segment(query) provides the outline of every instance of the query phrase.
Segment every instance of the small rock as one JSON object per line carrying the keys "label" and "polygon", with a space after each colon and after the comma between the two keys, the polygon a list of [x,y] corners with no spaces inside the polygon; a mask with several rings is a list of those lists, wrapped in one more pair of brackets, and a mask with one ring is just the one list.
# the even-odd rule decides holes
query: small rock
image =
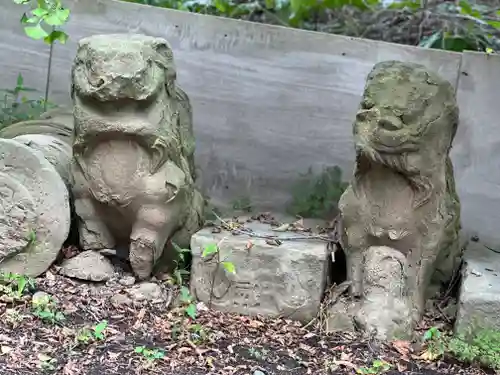
{"label": "small rock", "polygon": [[64,260],[59,273],[65,276],[85,280],[100,282],[109,280],[114,275],[114,268],[109,260],[105,257],[97,252],[90,250],[83,252],[72,258]]}
{"label": "small rock", "polygon": [[127,296],[122,294],[117,294],[113,296],[110,299],[111,304],[116,308],[121,306],[124,305],[128,305],[132,304],[132,300]]}
{"label": "small rock", "polygon": [[162,291],[159,285],[154,283],[146,282],[137,285],[132,288],[127,290],[127,294],[134,300],[138,302],[147,300],[150,301],[159,299],[162,295]]}
{"label": "small rock", "polygon": [[49,302],[51,298],[51,297],[48,293],[41,291],[37,291],[39,292],[35,292],[32,297],[32,304],[35,305],[44,304]]}
{"label": "small rock", "polygon": [[130,276],[125,276],[119,280],[119,284],[123,285],[124,286],[131,286],[135,284],[135,280],[136,281],[134,276],[132,276],[128,275]]}

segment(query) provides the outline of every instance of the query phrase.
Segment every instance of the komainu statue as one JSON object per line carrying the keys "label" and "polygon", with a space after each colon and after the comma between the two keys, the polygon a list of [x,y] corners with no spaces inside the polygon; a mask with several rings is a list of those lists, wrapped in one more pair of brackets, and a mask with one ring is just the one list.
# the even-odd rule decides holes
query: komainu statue
{"label": "komainu statue", "polygon": [[460,257],[459,235],[460,223],[460,204],[455,189],[452,165],[449,154],[458,124],[458,111],[454,90],[451,84],[418,64],[388,61],[376,64],[368,76],[362,100],[354,125],[354,134],[356,157],[354,175],[350,185],[340,199],[339,206],[342,217],[342,234],[347,260],[348,279],[351,283],[351,296],[359,298],[355,322],[364,329],[384,338],[409,334],[423,314],[427,290],[435,274],[448,274],[454,267],[453,262]]}
{"label": "komainu statue", "polygon": [[194,143],[191,108],[188,97],[176,84],[176,71],[171,48],[165,39],[133,34],[95,35],[80,41],[72,70],[72,91],[75,125],[72,168],[75,209],[80,221],[79,229],[81,246],[86,250],[96,250],[128,247],[130,264],[139,280],[149,277],[160,258],[172,258],[172,242],[182,246],[189,246],[190,236],[202,226],[204,200],[195,188]]}

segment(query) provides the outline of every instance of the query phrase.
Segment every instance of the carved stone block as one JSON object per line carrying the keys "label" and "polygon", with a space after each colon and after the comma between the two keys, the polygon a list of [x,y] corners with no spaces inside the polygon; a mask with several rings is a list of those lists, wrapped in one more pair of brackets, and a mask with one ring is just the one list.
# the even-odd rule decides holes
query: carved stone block
{"label": "carved stone block", "polygon": [[[318,312],[325,285],[328,258],[326,243],[320,240],[284,240],[280,246],[269,245],[265,239],[253,238],[243,235],[233,235],[229,232],[213,233],[211,228],[203,228],[192,237],[191,246],[193,257],[191,275],[191,290],[194,297],[208,305],[210,301],[213,308],[223,311],[249,315],[280,316],[307,322],[315,317]],[[217,266],[217,256],[202,257],[203,248],[211,244],[219,244],[220,259],[232,262],[236,269],[235,274],[228,273],[221,265]],[[267,224],[250,223],[245,226],[258,233],[276,235],[280,232],[272,232]],[[288,237],[294,234],[286,233],[279,235]],[[249,240],[253,246],[248,248]]]}
{"label": "carved stone block", "polygon": [[455,324],[455,331],[459,334],[477,334],[485,330],[500,330],[500,255],[489,249],[482,242],[469,242],[464,257],[465,262],[462,272],[457,318]]}

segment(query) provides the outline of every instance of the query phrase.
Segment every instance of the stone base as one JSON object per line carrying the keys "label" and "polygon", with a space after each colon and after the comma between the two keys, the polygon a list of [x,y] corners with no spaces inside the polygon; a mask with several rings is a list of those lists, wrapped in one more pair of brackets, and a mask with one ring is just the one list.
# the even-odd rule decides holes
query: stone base
{"label": "stone base", "polygon": [[494,252],[485,247],[482,243],[470,241],[464,256],[464,266],[462,272],[462,281],[460,289],[457,319],[455,325],[455,333],[468,332],[473,332],[482,329],[500,329],[500,254]]}
{"label": "stone base", "polygon": [[[211,307],[221,311],[250,315],[260,315],[274,317],[280,316],[300,321],[307,322],[314,318],[318,313],[325,286],[328,256],[326,242],[319,240],[283,240],[279,247],[268,243],[263,239],[242,235],[234,235],[224,230],[220,233],[212,233],[213,228],[204,228],[192,236],[191,245],[192,254],[191,291],[194,297],[208,305],[210,301],[211,285],[214,279],[213,293]],[[201,257],[204,248],[212,244],[219,244],[220,259],[232,262],[235,267],[235,274],[228,273],[222,266],[217,267],[217,256],[204,258]],[[259,234],[273,235],[279,238],[297,236],[292,232],[274,232],[269,225],[258,222],[245,223],[245,227]]]}

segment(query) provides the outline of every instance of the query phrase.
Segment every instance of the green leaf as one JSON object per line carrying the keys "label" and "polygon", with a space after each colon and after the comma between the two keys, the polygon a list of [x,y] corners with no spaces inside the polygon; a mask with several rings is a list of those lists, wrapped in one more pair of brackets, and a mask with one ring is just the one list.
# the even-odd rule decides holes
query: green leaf
{"label": "green leaf", "polygon": [[20,20],[21,24],[36,24],[40,22],[41,21],[40,18],[36,17],[28,17],[25,12]]}
{"label": "green leaf", "polygon": [[391,3],[388,7],[388,9],[402,9],[407,8],[411,10],[415,10],[420,9],[421,5],[421,1],[408,0],[407,1],[395,2]]}
{"label": "green leaf", "polygon": [[292,12],[293,13],[299,13],[302,7],[302,1],[300,0],[290,0],[290,4]]}
{"label": "green leaf", "polygon": [[186,314],[192,319],[196,319],[196,308],[195,304],[191,304],[187,306],[185,310]]}
{"label": "green leaf", "polygon": [[473,10],[471,6],[467,1],[463,0],[459,2],[459,4],[461,9],[461,13],[471,15],[473,12]]}
{"label": "green leaf", "polygon": [[265,0],[265,5],[266,9],[274,9],[275,7],[275,0]]}
{"label": "green leaf", "polygon": [[69,10],[67,9],[57,9],[56,11],[44,17],[44,22],[51,26],[60,26],[62,25],[68,20],[69,16]]}
{"label": "green leaf", "polygon": [[108,322],[105,320],[95,326],[94,331],[96,335],[98,335],[102,336],[102,334],[105,330],[107,328]]}
{"label": "green leaf", "polygon": [[176,243],[177,242],[171,241],[171,244],[176,251],[177,252],[182,252],[182,248]]}
{"label": "green leaf", "polygon": [[69,37],[65,32],[58,30],[53,30],[49,35],[44,38],[44,42],[48,44],[53,44],[57,39],[61,44],[65,44]]}
{"label": "green leaf", "polygon": [[500,29],[500,21],[487,21],[488,24],[493,27],[497,29]]}
{"label": "green leaf", "polygon": [[13,0],[14,2],[15,3],[20,5],[29,3],[32,0]]}
{"label": "green leaf", "polygon": [[35,40],[43,39],[44,38],[48,36],[48,33],[39,25],[35,26],[28,26],[24,28],[26,35],[31,38]]}
{"label": "green leaf", "polygon": [[22,75],[19,73],[17,78],[16,85],[18,87],[23,87],[24,80]]}
{"label": "green leaf", "polygon": [[134,351],[136,353],[142,353],[144,351],[145,347],[143,346],[139,346],[135,348]]}
{"label": "green leaf", "polygon": [[443,32],[439,31],[424,39],[419,43],[419,46],[423,48],[432,48],[436,43],[442,39],[442,33]]}
{"label": "green leaf", "polygon": [[206,246],[202,254],[202,257],[205,257],[212,254],[217,253],[219,249],[218,248],[216,244],[210,244]]}
{"label": "green leaf", "polygon": [[45,9],[49,9],[49,5],[52,5],[46,0],[37,0],[37,4],[39,8]]}
{"label": "green leaf", "polygon": [[26,278],[22,277],[17,281],[17,284],[18,288],[17,292],[19,296],[21,296],[27,284],[27,282]]}
{"label": "green leaf", "polygon": [[432,332],[430,329],[426,331],[424,335],[423,339],[426,341],[430,340],[432,337]]}
{"label": "green leaf", "polygon": [[184,286],[182,286],[180,292],[181,290],[181,301],[187,303],[187,302],[191,302],[192,298],[192,297],[190,293],[188,288]]}
{"label": "green leaf", "polygon": [[41,8],[37,8],[32,11],[32,12],[36,17],[41,18],[45,16],[49,13],[47,10]]}
{"label": "green leaf", "polygon": [[164,358],[165,354],[164,352],[160,350],[156,350],[153,354],[153,358],[158,359]]}
{"label": "green leaf", "polygon": [[235,267],[233,263],[231,262],[225,261],[221,262],[221,263],[225,270],[230,273],[235,274]]}
{"label": "green leaf", "polygon": [[215,8],[219,11],[219,12],[224,13],[227,11],[229,5],[227,1],[223,0],[215,0],[214,3]]}
{"label": "green leaf", "polygon": [[58,321],[62,321],[66,319],[64,314],[61,312],[57,312],[55,316],[56,320]]}

